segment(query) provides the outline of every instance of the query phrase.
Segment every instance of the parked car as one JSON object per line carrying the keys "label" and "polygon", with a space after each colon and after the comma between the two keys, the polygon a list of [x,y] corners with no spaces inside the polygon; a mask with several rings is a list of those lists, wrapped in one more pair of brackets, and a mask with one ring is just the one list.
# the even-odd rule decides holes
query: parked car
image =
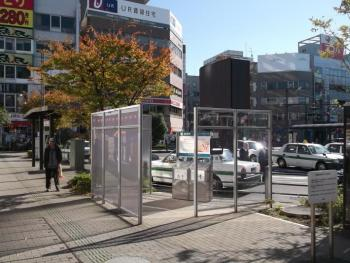
{"label": "parked car", "polygon": [[[234,164],[232,152],[228,149],[222,149],[222,153],[218,154],[212,154],[213,166],[213,187],[215,190],[220,189],[224,187],[229,187],[233,185],[233,166]],[[174,167],[176,166],[177,158],[175,153],[172,153],[164,157],[162,160],[152,161],[152,180],[155,182],[172,183],[172,172]],[[241,180],[245,179],[247,175],[251,174],[260,173],[260,167],[259,163],[255,162],[243,161],[238,160],[237,167],[238,173]],[[180,157],[178,161],[188,162],[192,162],[194,157]],[[198,160],[204,162],[210,160],[207,158],[202,158]]]}
{"label": "parked car", "polygon": [[337,153],[343,155],[344,153],[344,144],[340,142],[332,142],[334,143],[330,143],[326,145],[325,146],[328,151],[332,153]]}
{"label": "parked car", "polygon": [[272,157],[273,162],[277,163],[280,168],[284,168],[290,166],[294,166],[302,168],[321,170],[330,169],[341,169],[343,166],[343,157],[338,154],[331,153],[323,146],[319,144],[299,143],[289,143],[284,145],[277,151],[273,152]]}
{"label": "parked car", "polygon": [[240,157],[239,152],[240,149],[243,148],[243,144],[246,143],[248,146],[248,156],[250,161],[253,162],[257,162],[259,149],[260,150],[264,148],[264,145],[261,143],[257,141],[247,140],[238,140],[237,143],[237,156]]}

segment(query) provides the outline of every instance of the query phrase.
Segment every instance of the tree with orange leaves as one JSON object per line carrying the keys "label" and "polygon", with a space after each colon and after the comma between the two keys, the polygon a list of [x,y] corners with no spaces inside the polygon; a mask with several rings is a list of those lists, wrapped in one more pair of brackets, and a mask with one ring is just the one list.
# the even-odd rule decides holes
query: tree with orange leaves
{"label": "tree with orange leaves", "polygon": [[90,113],[97,111],[140,103],[144,98],[156,96],[170,96],[170,88],[165,79],[170,75],[170,53],[168,48],[158,48],[151,42],[146,46],[139,45],[136,35],[125,38],[120,34],[103,34],[90,29],[80,40],[79,52],[62,43],[51,43],[50,50],[45,51],[45,55],[49,57],[40,67],[31,69],[37,73],[43,83],[67,96],[72,97],[80,108],[78,112],[84,112],[83,116],[85,124],[90,122]]}

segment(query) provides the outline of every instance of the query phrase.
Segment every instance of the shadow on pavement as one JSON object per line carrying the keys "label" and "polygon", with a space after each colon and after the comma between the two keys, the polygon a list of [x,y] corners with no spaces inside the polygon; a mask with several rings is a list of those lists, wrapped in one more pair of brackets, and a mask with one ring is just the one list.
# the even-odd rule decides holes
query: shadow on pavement
{"label": "shadow on pavement", "polygon": [[[69,249],[69,252],[75,252],[93,249],[118,246],[126,244],[145,242],[164,238],[177,236],[188,233],[217,224],[230,220],[248,215],[251,213],[231,214],[222,215],[208,216],[196,218],[192,218],[180,220],[175,222],[162,225],[143,230],[133,233],[120,236],[102,241],[84,245]],[[63,251],[52,253],[47,254],[44,256],[49,256],[62,254],[67,253],[68,250],[61,250]]]}

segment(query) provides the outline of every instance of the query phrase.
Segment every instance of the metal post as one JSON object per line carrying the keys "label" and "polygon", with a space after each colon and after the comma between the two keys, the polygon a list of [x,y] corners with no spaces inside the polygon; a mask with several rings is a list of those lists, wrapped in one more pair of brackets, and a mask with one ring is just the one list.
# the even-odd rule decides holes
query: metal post
{"label": "metal post", "polygon": [[54,123],[54,119],[50,113],[49,118],[49,135],[51,139],[54,135],[54,131],[53,129],[54,127],[53,128]]}
{"label": "metal post", "polygon": [[234,161],[233,180],[234,190],[233,188],[234,194],[234,212],[237,213],[238,211],[238,189],[237,173],[238,169],[237,158],[237,117],[237,112],[236,109],[233,113],[233,153]]}
{"label": "metal post", "polygon": [[94,191],[95,179],[94,179],[96,175],[93,174],[93,169],[94,161],[93,163],[94,151],[94,135],[93,117],[92,113],[90,116],[91,129],[90,132],[90,162],[91,160],[90,166],[91,184],[91,191],[92,195],[91,196],[93,200],[94,196]]}
{"label": "metal post", "polygon": [[121,178],[121,111],[122,110],[118,109],[118,157],[117,161],[118,161],[117,167],[118,175],[118,209],[122,208],[121,207],[121,183],[122,185]]}
{"label": "metal post", "polygon": [[102,204],[105,204],[106,185],[105,184],[105,150],[105,112],[103,112],[103,117],[102,126],[103,124],[102,131],[102,179],[103,189],[102,200]]}
{"label": "metal post", "polygon": [[271,111],[268,115],[268,171],[267,178],[265,178],[268,182],[268,189],[264,189],[268,191],[268,200],[269,198],[271,202],[269,202],[270,206],[271,209],[272,207],[272,197],[273,199],[272,192],[272,115]]}
{"label": "metal post", "polygon": [[331,201],[329,204],[329,257],[331,261],[333,260],[334,256],[334,241],[333,224],[333,204]]}
{"label": "metal post", "polygon": [[142,103],[139,108],[139,117],[138,115],[139,121],[139,126],[138,128],[139,132],[138,137],[139,135],[138,141],[139,139],[138,148],[138,163],[139,167],[138,172],[138,177],[140,186],[139,189],[140,198],[139,199],[139,209],[138,220],[138,224],[142,224],[143,202],[143,185],[142,166],[142,133],[143,121],[142,114],[143,116],[142,109],[143,111]]}
{"label": "metal post", "polygon": [[36,139],[35,134],[35,119],[32,119],[32,167],[35,167],[35,158],[36,160],[35,155],[35,137]]}
{"label": "metal post", "polygon": [[39,150],[40,166],[40,170],[43,170],[44,156],[43,150],[44,144],[43,139],[44,141],[43,122],[43,118],[41,115],[39,118]]}
{"label": "metal post", "polygon": [[316,262],[316,242],[315,225],[315,205],[313,204],[312,203],[310,208],[311,210],[310,218],[311,218],[311,253],[311,262],[314,263]]}
{"label": "metal post", "polygon": [[198,207],[197,194],[198,174],[198,110],[196,106],[194,109],[194,187],[193,192],[194,212],[194,217],[198,217]]}

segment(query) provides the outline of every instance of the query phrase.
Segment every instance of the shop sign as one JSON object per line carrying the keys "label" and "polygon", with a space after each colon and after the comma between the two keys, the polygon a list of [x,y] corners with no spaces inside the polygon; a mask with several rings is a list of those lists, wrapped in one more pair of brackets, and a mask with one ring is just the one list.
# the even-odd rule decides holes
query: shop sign
{"label": "shop sign", "polygon": [[33,61],[32,55],[18,54],[9,54],[3,53],[1,54],[0,55],[0,64],[5,64],[24,65],[32,65],[32,61]]}
{"label": "shop sign", "polygon": [[118,4],[117,0],[89,0],[89,9],[100,11],[108,13],[117,14],[118,12]]}
{"label": "shop sign", "polygon": [[12,27],[4,26],[0,25],[0,36],[5,36],[9,37],[22,38],[32,39],[33,37],[33,31],[32,29],[22,28]]}
{"label": "shop sign", "polygon": [[33,0],[0,0],[0,25],[16,26],[21,27],[29,28],[33,28]]}

